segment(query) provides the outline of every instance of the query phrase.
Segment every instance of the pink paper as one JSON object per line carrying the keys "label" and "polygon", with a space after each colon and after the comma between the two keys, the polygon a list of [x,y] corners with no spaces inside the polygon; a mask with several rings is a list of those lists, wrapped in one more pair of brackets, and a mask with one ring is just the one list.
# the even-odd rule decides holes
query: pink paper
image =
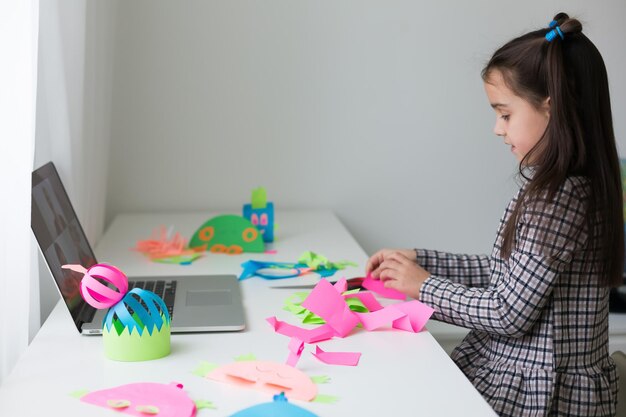
{"label": "pink paper", "polygon": [[325,280],[321,280],[315,287],[301,305],[315,314],[323,318],[326,322],[336,333],[339,337],[345,337],[359,322],[358,318],[349,308],[342,295],[330,283]]}
{"label": "pink paper", "polygon": [[354,366],[358,365],[361,353],[355,352],[326,352],[322,350],[319,346],[316,346],[316,352],[311,354],[321,361],[327,364],[336,365]]}
{"label": "pink paper", "polygon": [[289,351],[289,355],[286,364],[290,366],[295,367],[298,361],[299,360],[304,349],[304,342],[296,337],[291,337],[288,347]]}
{"label": "pink paper", "polygon": [[383,297],[393,299],[402,300],[406,300],[406,295],[396,290],[389,288],[384,288],[384,283],[380,280],[372,278],[368,275],[364,280],[362,284],[362,287],[374,292]]}
{"label": "pink paper", "polygon": [[81,401],[92,404],[137,417],[146,417],[146,413],[142,412],[143,407],[156,407],[159,417],[191,417],[196,415],[196,405],[182,389],[182,385],[173,383],[169,384],[151,383],[134,383],[89,393],[80,398]]}
{"label": "pink paper", "polygon": [[276,317],[270,317],[266,319],[277,333],[290,337],[295,337],[307,343],[314,343],[332,338],[335,334],[332,328],[327,324],[311,329],[306,329],[292,325],[282,321],[277,320]]}
{"label": "pink paper", "polygon": [[341,294],[347,291],[347,280],[344,278],[340,278],[334,285],[335,289]]}

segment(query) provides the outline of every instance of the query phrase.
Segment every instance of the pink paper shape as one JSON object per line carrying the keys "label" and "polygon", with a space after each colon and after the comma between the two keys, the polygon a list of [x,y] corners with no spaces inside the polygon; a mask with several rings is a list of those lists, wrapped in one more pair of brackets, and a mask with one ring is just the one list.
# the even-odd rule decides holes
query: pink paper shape
{"label": "pink paper shape", "polygon": [[332,338],[335,334],[332,328],[327,324],[311,329],[306,329],[296,326],[287,323],[276,319],[276,317],[270,317],[266,319],[277,333],[290,337],[295,337],[307,343],[314,343]]}
{"label": "pink paper shape", "polygon": [[321,361],[327,364],[335,365],[354,366],[358,365],[361,353],[355,352],[326,352],[322,350],[319,346],[316,346],[316,352],[311,354]]}
{"label": "pink paper shape", "polygon": [[389,288],[384,288],[384,283],[380,280],[372,278],[369,274],[363,281],[362,287],[376,293],[381,296],[387,298],[401,300],[406,300],[406,295],[396,290]]}
{"label": "pink paper shape", "polygon": [[[158,417],[191,417],[196,415],[196,407],[194,401],[190,399],[182,389],[182,385],[174,383],[169,384],[151,383],[134,383],[89,393],[80,398],[81,401],[96,405],[129,415],[140,417],[146,417],[147,414],[137,410],[136,408],[142,406],[151,406],[158,407]],[[106,403],[111,400],[125,400],[130,402],[129,406],[125,408],[113,408]]]}
{"label": "pink paper shape", "polygon": [[409,331],[417,332],[421,331],[433,313],[434,309],[417,300],[396,304],[390,306],[406,314],[405,318],[400,318],[394,321],[392,327],[398,329]]}
{"label": "pink paper shape", "polygon": [[357,316],[350,310],[343,297],[332,284],[325,280],[320,280],[318,283],[301,305],[315,314],[323,318],[326,322],[336,333],[339,337],[344,337],[358,324],[359,320]]}
{"label": "pink paper shape", "polygon": [[304,342],[296,337],[291,337],[288,347],[289,351],[289,355],[286,364],[290,366],[295,367],[298,361],[299,360],[304,349]]}
{"label": "pink paper shape", "polygon": [[286,397],[306,401],[311,401],[317,396],[317,387],[308,376],[301,371],[289,365],[266,361],[243,361],[241,362],[235,362],[218,368],[206,375],[207,378],[236,385],[236,386],[257,389],[269,392],[273,394],[284,392]]}

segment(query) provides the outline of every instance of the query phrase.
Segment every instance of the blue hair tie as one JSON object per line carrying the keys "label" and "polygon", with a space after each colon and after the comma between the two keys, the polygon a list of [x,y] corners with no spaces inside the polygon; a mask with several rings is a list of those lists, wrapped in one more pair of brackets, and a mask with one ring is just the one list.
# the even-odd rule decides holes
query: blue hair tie
{"label": "blue hair tie", "polygon": [[559,26],[556,26],[555,29],[552,30],[548,32],[545,36],[546,40],[549,42],[550,42],[558,35],[563,41],[564,39],[564,35]]}
{"label": "blue hair tie", "polygon": [[557,26],[558,24],[559,23],[555,20],[552,20],[549,24],[549,28],[553,28]]}

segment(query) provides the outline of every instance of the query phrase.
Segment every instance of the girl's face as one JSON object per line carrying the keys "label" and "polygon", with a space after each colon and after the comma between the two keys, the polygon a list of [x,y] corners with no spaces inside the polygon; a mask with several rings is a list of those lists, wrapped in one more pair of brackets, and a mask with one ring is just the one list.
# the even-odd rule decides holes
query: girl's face
{"label": "girl's face", "polygon": [[504,139],[504,143],[511,146],[511,151],[520,162],[528,152],[539,142],[547,127],[549,119],[549,97],[545,100],[539,110],[529,102],[513,93],[505,83],[501,72],[497,70],[492,70],[484,84],[485,90],[490,103],[497,116],[493,132]]}

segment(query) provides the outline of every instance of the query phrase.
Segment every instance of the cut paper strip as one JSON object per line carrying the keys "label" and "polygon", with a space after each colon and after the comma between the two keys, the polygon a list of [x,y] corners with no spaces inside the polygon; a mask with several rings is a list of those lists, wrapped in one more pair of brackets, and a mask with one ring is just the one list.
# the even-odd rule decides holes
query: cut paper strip
{"label": "cut paper strip", "polygon": [[363,326],[366,330],[371,331],[379,328],[384,326],[392,324],[394,321],[406,316],[407,314],[399,310],[388,307],[374,312],[366,313],[356,313],[359,319]]}
{"label": "cut paper strip", "polygon": [[300,407],[289,403],[283,392],[282,394],[275,395],[273,399],[274,401],[270,403],[265,403],[253,406],[240,411],[230,416],[233,417],[316,417],[318,416]]}
{"label": "cut paper strip", "polygon": [[368,276],[363,280],[362,287],[374,292],[383,297],[393,299],[402,300],[406,300],[406,295],[396,290],[389,288],[384,287],[384,283],[380,280],[375,279]]}
{"label": "cut paper strip", "polygon": [[120,413],[141,417],[148,415],[157,415],[161,417],[193,417],[197,413],[195,404],[182,389],[182,385],[174,383],[169,384],[151,383],[134,383],[92,392],[80,397],[81,401],[116,411]]}
{"label": "cut paper strip", "polygon": [[200,226],[193,235],[189,244],[189,248],[195,248],[208,251],[215,253],[238,254],[244,252],[265,252],[265,246],[261,234],[257,228],[248,220],[241,216],[233,215],[220,215],[210,219]]}
{"label": "cut paper strip", "polygon": [[304,349],[304,342],[296,337],[292,337],[288,345],[289,355],[286,364],[290,366],[295,367],[297,363],[301,356]]}
{"label": "cut paper strip", "polygon": [[321,280],[302,303],[302,306],[324,319],[329,326],[335,331],[338,336],[344,337],[358,324],[359,320],[357,316],[351,312],[342,295],[326,280]]}
{"label": "cut paper strip", "polygon": [[323,350],[318,346],[316,346],[316,352],[311,354],[321,361],[327,364],[335,365],[354,366],[358,365],[361,353],[355,352],[327,352]]}
{"label": "cut paper strip", "polygon": [[308,376],[301,371],[291,366],[274,362],[264,361],[247,361],[245,362],[236,362],[225,365],[207,374],[206,378],[235,385],[236,386],[256,389],[265,391],[275,394],[284,392],[288,397],[304,401],[311,401],[317,396],[317,386]]}
{"label": "cut paper strip", "polygon": [[335,333],[331,327],[327,325],[320,326],[313,329],[306,329],[295,326],[279,320],[274,317],[270,317],[266,319],[273,328],[275,332],[290,337],[295,337],[307,343],[315,343],[323,340],[327,340],[333,337]]}

